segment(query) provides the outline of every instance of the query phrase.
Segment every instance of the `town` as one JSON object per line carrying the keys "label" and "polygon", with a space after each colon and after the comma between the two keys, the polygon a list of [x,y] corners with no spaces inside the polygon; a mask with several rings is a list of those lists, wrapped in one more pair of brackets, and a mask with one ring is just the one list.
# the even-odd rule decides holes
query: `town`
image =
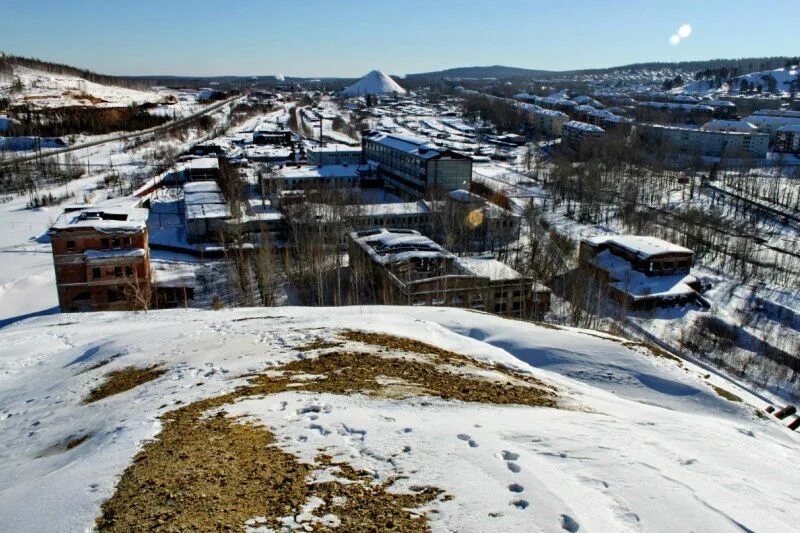
{"label": "town", "polygon": [[[94,48],[108,28],[54,29],[66,46],[38,60],[16,43],[0,54],[0,289],[0,460],[9,470],[0,482],[0,530],[492,531],[789,530],[798,518],[792,494],[800,434],[800,55],[731,58],[707,42],[710,16],[738,28],[731,15],[697,5],[691,21],[643,4],[641,28],[621,30],[625,10],[607,6],[599,27],[568,7],[497,6],[495,15],[464,6],[412,3],[420,19],[411,27],[392,6],[372,5],[348,25],[333,5],[310,0],[307,5],[192,6],[118,6],[132,26],[118,29],[107,11],[74,6],[88,20],[104,21],[130,48],[107,37],[108,59]],[[542,27],[535,52],[516,50],[523,21]],[[679,21],[657,45],[639,33],[661,29],[661,18]],[[536,67],[458,66],[463,56]],[[160,22],[133,35],[134,21],[145,15]],[[14,6],[16,16],[52,20],[26,6]],[[438,27],[445,6],[460,30]],[[784,20],[758,22],[778,36]],[[165,32],[161,19],[191,17]],[[562,31],[557,51],[541,36]],[[463,36],[487,30],[480,47]],[[42,511],[27,508],[33,497],[49,503]],[[30,29],[42,43],[51,43],[43,27]],[[567,19],[587,37],[573,40]],[[15,40],[38,52],[18,30]],[[289,26],[307,30],[287,38]]]}

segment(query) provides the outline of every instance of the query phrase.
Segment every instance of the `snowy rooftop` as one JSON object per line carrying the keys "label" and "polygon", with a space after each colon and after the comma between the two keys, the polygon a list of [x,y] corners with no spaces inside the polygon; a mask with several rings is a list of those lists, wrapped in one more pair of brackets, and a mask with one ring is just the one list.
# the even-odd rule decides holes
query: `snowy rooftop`
{"label": "snowy rooftop", "polygon": [[103,232],[139,232],[145,229],[148,213],[148,209],[137,208],[111,207],[107,208],[89,207],[84,209],[66,212],[59,216],[51,227],[51,230],[84,229],[93,229]]}
{"label": "snowy rooftop", "polygon": [[406,136],[382,133],[377,133],[367,137],[369,140],[423,159],[428,159],[440,156],[441,150],[430,144],[428,140]]}
{"label": "snowy rooftop", "polygon": [[219,162],[218,158],[214,157],[199,157],[185,162],[185,168],[196,170],[204,170],[219,169]]}
{"label": "snowy rooftop", "polygon": [[309,179],[332,178],[356,178],[360,176],[359,171],[367,168],[366,166],[356,165],[329,165],[313,166],[286,166],[279,169],[276,175],[276,179]]}
{"label": "snowy rooftop", "polygon": [[665,298],[689,295],[696,293],[688,284],[697,280],[694,276],[681,274],[662,276],[649,276],[632,268],[629,262],[605,249],[590,261],[609,273],[614,279],[612,286],[631,295],[636,299],[651,297]]}
{"label": "snowy rooftop", "polygon": [[523,279],[522,275],[514,269],[492,257],[459,257],[456,262],[467,272],[475,276],[488,278],[492,281]]}
{"label": "snowy rooftop", "polygon": [[720,119],[716,120],[713,120],[703,125],[701,129],[708,131],[732,131],[751,132],[755,132],[759,129],[751,123],[743,120],[742,121],[736,120],[725,120]]}
{"label": "snowy rooftop", "polygon": [[648,107],[668,109],[681,109],[687,111],[704,111],[713,112],[714,108],[707,105],[685,103],[667,102],[660,102],[650,101],[648,102],[640,102],[637,104],[641,107]]}
{"label": "snowy rooftop", "polygon": [[354,232],[350,233],[350,238],[371,256],[373,260],[381,264],[389,264],[415,258],[424,258],[428,259],[437,258],[445,259],[455,257],[449,252],[429,238],[414,230],[401,230],[381,228],[377,230]]}
{"label": "snowy rooftop", "polygon": [[586,239],[588,243],[595,246],[605,243],[612,243],[640,257],[645,258],[667,253],[693,253],[691,250],[656,237],[646,236],[622,235],[602,235]]}
{"label": "snowy rooftop", "polygon": [[777,131],[784,132],[789,132],[800,133],[800,124],[790,124],[782,127]]}
{"label": "snowy rooftop", "polygon": [[315,146],[308,149],[307,152],[312,153],[355,153],[353,154],[361,153],[361,146],[351,146],[343,144],[330,143],[323,146]]}
{"label": "snowy rooftop", "polygon": [[570,129],[576,129],[581,130],[585,132],[604,133],[604,131],[601,127],[583,122],[572,120],[564,124],[564,128]]}

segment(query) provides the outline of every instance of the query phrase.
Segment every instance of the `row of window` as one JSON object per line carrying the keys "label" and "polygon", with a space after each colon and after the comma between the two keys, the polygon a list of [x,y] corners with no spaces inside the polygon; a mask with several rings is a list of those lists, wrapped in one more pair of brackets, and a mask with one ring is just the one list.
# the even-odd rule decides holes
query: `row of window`
{"label": "row of window", "polygon": [[[113,249],[130,248],[132,245],[132,237],[115,237],[111,238],[100,238],[100,248],[104,250]],[[76,240],[67,240],[66,243],[67,251],[77,251]]]}
{"label": "row of window", "polygon": [[[133,276],[134,270],[132,266],[128,265],[123,267],[121,266],[114,266],[114,276],[118,278],[123,277],[123,272],[125,277],[129,277]],[[98,267],[94,267],[92,270],[92,275],[93,279],[99,279],[103,277],[102,268]]]}

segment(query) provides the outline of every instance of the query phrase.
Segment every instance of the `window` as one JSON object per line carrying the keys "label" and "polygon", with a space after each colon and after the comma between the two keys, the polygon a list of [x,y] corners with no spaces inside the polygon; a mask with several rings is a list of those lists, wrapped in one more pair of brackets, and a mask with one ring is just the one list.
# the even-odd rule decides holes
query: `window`
{"label": "window", "polygon": [[114,273],[115,277],[122,277],[122,267],[121,267],[118,266],[114,267]]}
{"label": "window", "polygon": [[121,246],[121,242],[120,238],[116,237],[112,239],[112,247],[115,248],[120,248]]}
{"label": "window", "polygon": [[108,249],[110,245],[110,242],[108,238],[102,238],[101,241],[101,248],[104,249]]}
{"label": "window", "polygon": [[67,250],[70,251],[75,251],[76,249],[76,244],[74,240],[68,240],[66,243]]}
{"label": "window", "polygon": [[127,277],[131,277],[133,274],[133,267],[129,265],[125,267],[125,274]]}
{"label": "window", "polygon": [[107,302],[115,302],[123,300],[123,294],[118,289],[114,288],[108,288],[107,291]]}
{"label": "window", "polygon": [[127,246],[131,246],[132,242],[132,241],[131,237],[126,237],[122,240],[126,247]]}
{"label": "window", "polygon": [[97,267],[96,267],[92,269],[92,277],[95,279],[100,278],[102,274],[101,271],[101,269]]}

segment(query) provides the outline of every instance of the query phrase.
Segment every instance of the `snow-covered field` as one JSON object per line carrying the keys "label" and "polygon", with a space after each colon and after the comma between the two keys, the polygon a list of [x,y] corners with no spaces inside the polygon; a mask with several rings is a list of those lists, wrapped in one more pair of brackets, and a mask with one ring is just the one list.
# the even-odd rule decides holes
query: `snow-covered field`
{"label": "snow-covered field", "polygon": [[[163,428],[158,416],[186,403],[227,392],[244,383],[244,374],[265,372],[287,362],[326,353],[297,350],[315,339],[332,340],[342,329],[358,329],[413,338],[493,364],[519,369],[557,388],[559,409],[451,401],[423,395],[404,399],[295,391],[246,398],[226,407],[229,416],[243,415],[274,432],[278,446],[304,461],[311,461],[321,448],[335,459],[372,472],[378,482],[401,474],[391,491],[405,492],[412,486],[436,486],[450,496],[430,503],[426,516],[434,531],[790,531],[799,520],[794,473],[800,465],[800,437],[774,420],[754,415],[763,403],[693,365],[655,356],[646,349],[592,332],[546,327],[463,310],[393,307],[301,308],[288,307],[213,311],[177,310],[142,313],[103,313],[48,316],[18,322],[0,331],[0,531],[88,530],[137,450]],[[89,405],[81,402],[106,373],[131,365],[146,366],[160,363],[167,372],[155,380]],[[741,403],[724,399],[715,392],[710,383],[742,397]],[[348,341],[341,349],[375,352],[376,347]],[[70,450],[56,446],[76,436],[88,437]]]}

